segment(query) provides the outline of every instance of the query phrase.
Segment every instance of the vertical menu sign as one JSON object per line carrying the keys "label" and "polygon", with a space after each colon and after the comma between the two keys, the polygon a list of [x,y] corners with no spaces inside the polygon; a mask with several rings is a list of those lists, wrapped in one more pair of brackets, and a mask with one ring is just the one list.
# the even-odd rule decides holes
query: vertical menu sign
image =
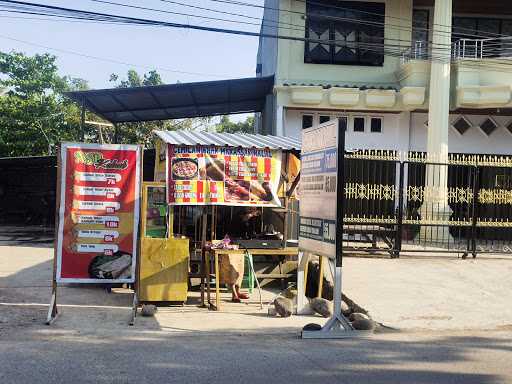
{"label": "vertical menu sign", "polygon": [[338,120],[332,120],[322,125],[303,130],[301,158],[300,205],[299,248],[321,256],[335,257],[337,197],[336,189],[337,175],[337,142]]}
{"label": "vertical menu sign", "polygon": [[110,145],[65,143],[61,145],[60,159],[61,169],[59,219],[57,249],[57,281],[62,282],[104,283],[109,282],[134,282],[137,244],[137,234],[139,218],[140,168],[141,149],[136,145]]}

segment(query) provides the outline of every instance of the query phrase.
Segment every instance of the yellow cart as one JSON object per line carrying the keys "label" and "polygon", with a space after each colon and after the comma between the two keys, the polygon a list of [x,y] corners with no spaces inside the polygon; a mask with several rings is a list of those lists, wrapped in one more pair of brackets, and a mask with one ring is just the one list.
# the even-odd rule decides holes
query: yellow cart
{"label": "yellow cart", "polygon": [[144,182],[142,194],[142,224],[140,240],[140,260],[138,293],[139,301],[146,302],[185,302],[187,298],[188,286],[189,242],[188,238],[175,238],[172,234],[172,215],[170,215],[165,195],[165,183],[157,182]]}

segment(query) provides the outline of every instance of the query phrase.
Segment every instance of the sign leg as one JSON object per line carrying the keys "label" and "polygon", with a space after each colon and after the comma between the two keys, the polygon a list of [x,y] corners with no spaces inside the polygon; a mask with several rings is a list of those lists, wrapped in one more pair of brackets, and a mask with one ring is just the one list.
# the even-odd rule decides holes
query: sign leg
{"label": "sign leg", "polygon": [[57,287],[55,283],[52,289],[51,301],[50,302],[47,318],[45,324],[47,325],[51,325],[56,319],[59,314],[57,306]]}

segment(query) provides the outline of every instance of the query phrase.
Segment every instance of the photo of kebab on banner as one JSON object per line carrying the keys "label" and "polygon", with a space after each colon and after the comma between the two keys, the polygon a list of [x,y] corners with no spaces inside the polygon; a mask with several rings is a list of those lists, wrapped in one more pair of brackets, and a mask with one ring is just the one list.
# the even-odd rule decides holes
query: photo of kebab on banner
{"label": "photo of kebab on banner", "polygon": [[261,183],[257,181],[251,181],[250,188],[250,201],[272,201],[273,199],[270,183],[266,182]]}
{"label": "photo of kebab on banner", "polygon": [[204,167],[201,167],[200,172],[200,178],[204,180],[215,181],[224,181],[225,177],[225,164],[224,159],[206,157]]}
{"label": "photo of kebab on banner", "polygon": [[171,172],[171,176],[173,180],[189,180],[196,179],[198,174],[198,160],[193,158],[173,158],[172,161]]}
{"label": "photo of kebab on banner", "polygon": [[250,201],[250,182],[245,180],[238,180],[226,179],[224,183],[225,185],[225,190],[224,192],[225,200],[230,201]]}

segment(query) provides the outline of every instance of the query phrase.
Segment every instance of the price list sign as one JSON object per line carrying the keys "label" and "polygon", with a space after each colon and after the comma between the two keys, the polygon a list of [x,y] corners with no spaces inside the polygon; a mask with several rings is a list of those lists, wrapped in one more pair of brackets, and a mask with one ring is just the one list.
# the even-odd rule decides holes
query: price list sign
{"label": "price list sign", "polygon": [[337,154],[338,120],[331,120],[330,122],[314,127],[303,130],[301,159],[300,204],[299,246],[302,250],[329,257],[335,257],[336,253],[337,185]]}
{"label": "price list sign", "polygon": [[57,249],[57,282],[105,283],[110,282],[135,282],[135,270],[137,234],[139,218],[140,173],[141,149],[136,145],[110,145],[65,143],[61,145],[60,158],[60,192]]}

